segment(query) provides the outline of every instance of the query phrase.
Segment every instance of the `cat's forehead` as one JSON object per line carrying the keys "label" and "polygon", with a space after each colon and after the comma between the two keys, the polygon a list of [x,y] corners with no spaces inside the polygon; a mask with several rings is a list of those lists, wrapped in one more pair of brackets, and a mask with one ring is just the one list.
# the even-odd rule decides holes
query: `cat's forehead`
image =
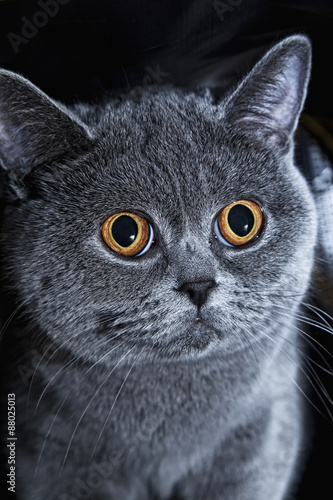
{"label": "cat's forehead", "polygon": [[231,137],[225,129],[222,116],[209,95],[201,96],[183,96],[169,92],[168,94],[154,95],[134,106],[125,105],[116,112],[108,115],[103,126],[103,139],[100,145],[100,155],[104,155],[103,163],[109,164],[108,177],[113,180],[114,188],[127,189],[130,196],[154,197],[176,201],[180,199],[189,206],[196,206],[200,198],[205,198],[206,202],[214,201],[214,196],[220,200],[222,194],[227,199],[248,190],[256,189],[256,183],[262,184],[262,177],[269,177],[269,171],[276,168],[267,164],[274,163],[274,158],[268,158],[253,145],[245,144],[238,138]]}

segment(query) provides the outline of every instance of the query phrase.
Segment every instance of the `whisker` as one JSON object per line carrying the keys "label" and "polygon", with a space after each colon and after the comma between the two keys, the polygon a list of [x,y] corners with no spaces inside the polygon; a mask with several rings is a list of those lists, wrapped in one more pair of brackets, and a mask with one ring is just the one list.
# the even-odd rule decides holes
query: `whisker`
{"label": "whisker", "polygon": [[[42,447],[35,472],[36,475],[47,440],[58,416],[69,397],[73,395],[77,389],[74,387],[64,399],[57,410],[53,418],[44,440]],[[50,386],[61,373],[65,374],[68,369],[74,364],[79,361],[76,357],[61,367],[48,383],[40,396],[36,406],[35,413],[36,413],[47,390]],[[96,361],[94,361],[84,373],[83,376],[87,375],[95,366],[99,364],[114,351],[124,345],[128,340],[128,335],[119,343],[111,349],[110,349]],[[124,332],[121,331],[114,336],[98,342],[96,347],[101,347],[124,335]],[[47,361],[47,364],[57,352],[69,341],[76,337],[72,337],[61,344],[52,354]],[[82,414],[74,433],[75,433],[78,426],[92,401],[92,399]],[[129,350],[117,364],[114,368],[125,358],[134,347]],[[60,472],[63,468],[69,449],[68,447]],[[99,391],[104,384],[102,383],[98,390]],[[105,322],[110,323],[110,318]],[[117,318],[122,314],[118,313]],[[114,315],[112,319],[116,319]],[[78,335],[82,335],[81,331]],[[108,376],[109,377],[111,375],[112,371]],[[73,440],[74,435],[72,437]]]}
{"label": "whisker", "polygon": [[[296,381],[281,363],[277,361],[283,370],[292,381],[303,396],[309,403],[326,421],[331,422],[332,420],[332,415],[325,402],[322,401],[325,408],[330,418],[330,421],[323,413],[318,407],[309,397]],[[286,358],[289,361],[296,367],[298,367],[307,380],[314,389],[317,394],[321,400],[321,395],[319,394],[317,389],[308,374],[302,366],[296,365],[294,361],[290,356],[286,349],[282,349],[272,337],[263,331],[262,334],[278,347],[280,351]],[[270,354],[266,351],[263,345],[259,342],[258,346],[266,356],[270,358]],[[245,329],[252,337],[256,339],[253,333],[249,329]]]}
{"label": "whisker", "polygon": [[[28,394],[27,399],[27,408],[29,407],[29,403],[31,395],[32,387],[39,369],[45,358],[46,360],[43,366],[46,368],[51,359],[69,342],[80,335],[81,332],[78,332],[77,334],[67,339],[59,345],[47,359],[46,357],[48,353],[54,346],[54,344],[50,345],[40,358],[34,370],[29,386]],[[34,411],[34,416],[36,413],[42,398],[48,387],[52,381],[52,379],[44,389],[38,401]],[[63,365],[62,369],[59,370],[55,376],[57,376],[62,370],[64,368],[69,364],[67,362],[66,365]]]}
{"label": "whisker", "polygon": [[69,452],[71,446],[75,436],[77,430],[93,401],[101,389],[105,384],[108,380],[112,374],[122,361],[128,356],[135,346],[133,346],[118,360],[116,364],[109,373],[103,380],[103,381],[99,386],[81,414],[81,415],[73,431],[67,447],[61,467],[59,473],[59,477],[66,462]]}
{"label": "whisker", "polygon": [[315,363],[313,363],[313,360],[304,358],[304,363],[306,363],[309,370],[314,381],[317,383],[319,392],[316,390],[317,395],[321,400],[324,406],[326,406],[324,401],[321,397],[321,392],[325,396],[328,402],[332,405],[333,401],[329,393],[322,382],[319,376],[313,367],[313,364],[318,365]]}
{"label": "whisker", "polygon": [[[309,356],[305,353],[288,339],[285,338],[277,332],[274,332],[294,347],[297,351],[299,353],[301,362],[306,363],[314,378],[318,385],[320,392],[316,390],[315,386],[311,383],[312,379],[307,377],[308,380],[315,390],[316,394],[320,398],[322,402],[329,414],[331,414],[327,407],[324,401],[321,397],[320,391],[321,392],[325,395],[329,403],[332,404],[332,400],[331,397],[327,391],[319,376],[314,369],[313,366],[314,365],[330,375],[332,375],[332,371],[327,370],[322,366],[317,363]],[[296,326],[293,327],[302,333],[306,334]],[[288,326],[288,323],[278,322],[284,326]],[[310,339],[305,338],[304,341],[310,342],[311,336]],[[319,356],[321,353],[317,349]],[[322,359],[326,362],[325,358]]]}
{"label": "whisker", "polygon": [[285,298],[294,298],[298,300],[299,300],[299,297],[303,297],[304,293],[303,292],[293,291],[289,289],[285,290],[286,289],[276,289],[268,290],[267,292],[263,292],[261,288],[255,289],[256,288],[253,288],[249,289],[242,289],[237,292],[240,295],[245,294],[258,295],[261,297],[276,297],[281,298],[282,295],[284,299]]}
{"label": "whisker", "polygon": [[[303,337],[311,343],[311,345],[325,362],[327,366],[328,366],[330,370],[328,373],[331,373],[331,368],[327,361],[325,359],[322,354],[313,344],[315,344],[320,347],[322,351],[326,353],[329,357],[333,358],[333,356],[321,343],[308,333],[296,325],[294,326],[297,330],[302,333]],[[306,324],[310,326],[314,326],[324,331],[328,330],[319,323],[308,321],[306,316],[301,315],[300,318],[297,312],[291,316],[298,321]],[[274,308],[275,307],[280,307],[280,309],[283,309],[288,312],[288,308],[284,308],[280,305],[275,304]],[[290,317],[290,314],[284,313],[280,311],[279,315],[280,314],[288,318]],[[332,333],[329,328],[328,333]],[[323,370],[325,368],[321,367]]]}
{"label": "whisker", "polygon": [[[133,369],[137,361],[144,350],[145,345],[136,357],[133,363],[127,373],[116,395],[108,413],[98,437],[91,456],[92,459],[95,453],[99,442],[104,431],[108,421],[110,417],[114,407],[121,393],[123,388]],[[150,350],[151,351],[152,347]]]}
{"label": "whisker", "polygon": [[[294,346],[300,354],[303,362],[307,364],[309,370],[312,374],[319,389],[314,389],[319,396],[319,392],[325,396],[331,404],[331,398],[328,393],[318,374],[314,371],[314,365],[320,369],[325,373],[331,376],[332,374],[332,369],[324,355],[325,353],[332,359],[332,354],[317,340],[311,335],[302,329],[297,325],[292,325],[300,334],[301,332],[302,337],[311,348],[319,357],[324,364],[320,364],[306,354],[296,346]],[[290,312],[290,308],[282,304],[275,304],[275,307],[279,310],[280,320],[275,319],[282,327],[288,327],[291,325],[282,321],[281,315],[290,318],[290,317],[306,324],[310,324],[310,326],[314,326],[326,331],[331,334],[333,329],[326,319],[323,318],[324,325],[318,321],[313,320],[313,318],[309,318],[296,311],[291,313]],[[316,313],[321,318],[321,312],[330,319],[331,317],[323,311],[322,312],[318,307]],[[252,309],[256,312],[258,308],[251,308],[251,305],[246,307]],[[330,412],[326,406],[326,410],[330,415]]]}
{"label": "whisker", "polygon": [[[304,352],[296,346],[294,346],[301,355],[303,361],[309,363],[313,372],[318,380],[318,385],[320,385],[323,392],[327,392],[324,386],[321,381],[319,376],[314,370],[313,366],[315,366],[321,370],[328,375],[332,375],[332,369],[328,362],[324,356],[321,350],[325,352],[330,355],[329,351],[328,351],[315,339],[309,334],[303,330],[297,325],[293,325],[293,328],[301,334],[302,338],[321,359],[327,368],[317,362]],[[278,320],[276,319],[275,321],[282,326],[287,327],[290,325],[282,320],[283,319]],[[314,343],[318,345],[321,349],[320,351]],[[278,335],[283,338],[278,332],[274,332]],[[284,339],[288,342],[291,342],[287,339]],[[330,400],[330,396],[328,396],[329,402]],[[284,315],[288,317],[290,316]]]}
{"label": "whisker", "polygon": [[[331,325],[328,321],[329,319],[333,324],[333,317],[325,311],[316,306],[315,305],[303,302],[302,304],[310,310],[320,318],[326,325],[332,329],[332,333],[333,333],[333,329]],[[326,318],[323,317],[326,316]]]}
{"label": "whisker", "polygon": [[6,331],[10,324],[18,313],[28,301],[28,299],[22,301],[15,309],[6,320],[3,325],[0,331],[0,343]]}
{"label": "whisker", "polygon": [[[45,446],[47,439],[51,432],[57,418],[61,410],[68,399],[71,395],[72,397],[75,392],[77,392],[77,387],[71,389],[67,396],[63,400],[56,412],[54,416],[47,432],[44,438],[44,440],[35,471],[36,476],[39,465]],[[36,414],[39,405],[40,405],[42,398],[45,394],[46,390],[55,379],[63,370],[64,368],[68,368],[72,365],[79,361],[75,358],[62,367],[54,376],[44,389],[38,401],[34,414]],[[90,370],[100,362],[101,358],[91,366],[84,372],[83,376],[90,372]],[[108,355],[124,343],[126,339],[123,342],[107,352],[106,355]],[[109,339],[110,341],[114,339]]]}
{"label": "whisker", "polygon": [[244,342],[246,342],[248,348],[255,362],[256,366],[260,369],[260,362],[257,357],[253,344],[248,338],[245,332],[244,333],[242,329],[240,332],[241,333],[245,335],[242,335]]}
{"label": "whisker", "polygon": [[48,389],[52,384],[60,373],[65,373],[70,366],[71,366],[77,362],[77,358],[73,358],[75,359],[72,359],[64,365],[63,364],[56,373],[52,377],[44,388],[37,402],[33,415],[36,415],[39,407],[44,396],[45,396],[46,392]]}
{"label": "whisker", "polygon": [[68,399],[71,396],[72,392],[71,390],[66,397],[64,399],[56,412],[54,416],[47,432],[45,436],[44,437],[43,443],[40,451],[35,470],[34,475],[34,477],[36,477],[44,450],[49,436],[57,418],[61,410]]}
{"label": "whisker", "polygon": [[[77,358],[73,358],[59,369],[55,375],[51,378],[43,390],[39,398],[35,408],[34,415],[36,414],[42,400],[46,392],[60,373],[66,373],[67,369],[74,365],[78,361]],[[98,364],[106,357],[110,355],[110,353],[125,343],[128,340],[125,338],[122,342],[116,345],[113,349],[109,350],[89,367],[89,369],[85,372],[85,376],[88,373]],[[114,341],[117,338],[123,335],[123,331],[117,334],[117,335],[102,341],[102,342],[95,344],[99,348],[104,346],[110,342]],[[66,340],[57,350],[57,351],[67,342]],[[52,358],[56,351],[55,351],[49,359],[48,362]],[[83,332],[79,332],[77,336],[81,336]],[[70,340],[76,337],[72,337]]]}

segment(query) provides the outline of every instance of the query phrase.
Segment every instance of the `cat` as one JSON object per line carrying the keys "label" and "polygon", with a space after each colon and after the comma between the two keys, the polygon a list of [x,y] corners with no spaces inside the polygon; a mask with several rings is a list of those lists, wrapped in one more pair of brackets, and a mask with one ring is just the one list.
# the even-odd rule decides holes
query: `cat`
{"label": "cat", "polygon": [[316,209],[308,185],[294,163],[294,135],[306,95],[311,63],[311,43],[304,35],[293,35],[277,43],[227,95],[218,100],[210,89],[186,90],[164,85],[130,93],[126,99],[113,96],[98,104],[78,104],[66,107],[48,97],[25,78],[5,70],[0,71],[0,154],[6,193],[6,205],[2,224],[3,284],[7,297],[3,326],[2,363],[6,378],[3,398],[10,394],[15,404],[16,461],[13,476],[17,500],[268,500],[282,500],[291,492],[298,479],[304,457],[304,416],[303,379],[299,360],[302,347],[297,318],[311,279],[317,235]]}

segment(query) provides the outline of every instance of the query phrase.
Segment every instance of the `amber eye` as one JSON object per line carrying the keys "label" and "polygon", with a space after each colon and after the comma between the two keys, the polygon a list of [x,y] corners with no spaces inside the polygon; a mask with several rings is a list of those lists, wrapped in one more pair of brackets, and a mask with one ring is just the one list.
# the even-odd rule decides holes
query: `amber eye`
{"label": "amber eye", "polygon": [[238,246],[246,244],[254,240],[259,234],[263,225],[263,213],[259,206],[254,202],[247,200],[241,200],[232,203],[223,209],[219,214],[216,220],[216,234],[217,230],[228,245],[234,246]]}
{"label": "amber eye", "polygon": [[136,256],[144,254],[150,247],[153,241],[153,230],[150,224],[142,217],[136,214],[126,212],[122,212],[111,216],[104,223],[102,229],[102,236],[107,245],[114,251],[125,256]]}

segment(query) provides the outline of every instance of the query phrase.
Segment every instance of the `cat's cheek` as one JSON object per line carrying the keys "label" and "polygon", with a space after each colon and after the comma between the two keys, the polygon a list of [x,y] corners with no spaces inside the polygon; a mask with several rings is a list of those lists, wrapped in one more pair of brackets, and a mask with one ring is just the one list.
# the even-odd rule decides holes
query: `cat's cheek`
{"label": "cat's cheek", "polygon": [[[125,257],[117,254],[110,249],[101,241],[99,237],[92,237],[85,242],[85,247],[83,253],[85,261],[89,262],[94,271],[94,286],[106,291],[105,300],[109,299],[123,305],[124,301],[131,300],[134,304],[140,302],[145,294],[149,293],[154,288],[155,284],[161,281],[166,271],[167,263],[160,249],[156,248],[139,257]],[[90,275],[86,275],[87,291],[90,287]],[[97,294],[95,290],[90,293]]]}
{"label": "cat's cheek", "polygon": [[253,241],[243,246],[237,247],[238,246],[224,245],[216,236],[211,243],[211,249],[215,256],[217,261],[219,270],[223,273],[227,271],[237,276],[247,277],[247,275],[252,276],[253,270],[261,261],[263,257],[264,259],[270,244],[270,236],[265,227],[261,234]]}

